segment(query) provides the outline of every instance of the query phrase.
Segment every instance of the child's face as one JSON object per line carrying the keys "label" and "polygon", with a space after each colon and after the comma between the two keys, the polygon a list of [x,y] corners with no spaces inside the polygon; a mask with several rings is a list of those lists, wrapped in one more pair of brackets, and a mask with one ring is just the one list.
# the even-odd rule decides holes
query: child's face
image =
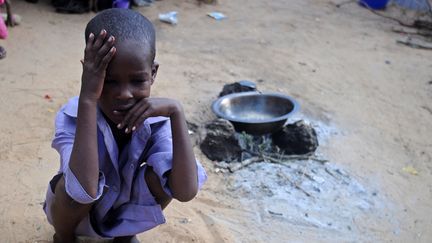
{"label": "child's face", "polygon": [[120,124],[128,111],[141,99],[149,97],[151,88],[157,73],[158,65],[153,63],[149,54],[149,48],[134,42],[128,41],[116,44],[116,53],[108,66],[102,93],[99,100],[99,106],[107,118],[108,118],[115,124]]}

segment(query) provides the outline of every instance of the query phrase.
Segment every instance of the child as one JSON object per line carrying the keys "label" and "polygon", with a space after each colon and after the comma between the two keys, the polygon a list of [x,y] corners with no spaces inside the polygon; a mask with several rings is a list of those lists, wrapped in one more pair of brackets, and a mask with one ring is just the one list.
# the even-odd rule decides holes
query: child
{"label": "child", "polygon": [[150,21],[140,14],[129,9],[110,9],[101,12],[90,21],[85,30],[86,44],[80,95],[70,100],[57,114],[55,136],[52,145],[59,152],[61,161],[60,171],[50,182],[44,207],[48,220],[55,228],[54,242],[74,242],[77,235],[93,237],[114,238],[114,242],[137,242],[135,235],[165,222],[162,211],[173,198],[183,202],[193,199],[206,179],[206,175],[202,166],[195,160],[182,107],[179,102],[171,99],[150,97],[150,91],[158,70],[158,65],[155,61],[155,31]]}

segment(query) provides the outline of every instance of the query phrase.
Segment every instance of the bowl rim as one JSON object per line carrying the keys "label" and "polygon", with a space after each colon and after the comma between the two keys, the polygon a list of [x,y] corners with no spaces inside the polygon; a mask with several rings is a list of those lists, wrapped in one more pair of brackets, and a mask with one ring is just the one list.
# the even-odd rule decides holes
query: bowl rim
{"label": "bowl rim", "polygon": [[[300,109],[300,105],[296,100],[289,96],[281,93],[273,92],[267,92],[251,91],[249,92],[242,92],[229,94],[224,96],[220,97],[212,103],[212,110],[217,116],[230,121],[235,122],[247,124],[260,124],[274,122],[278,122],[283,120],[287,120],[291,115],[295,113]],[[251,96],[258,95],[263,95],[283,98],[289,100],[293,105],[293,109],[286,114],[281,116],[269,119],[253,120],[248,120],[246,121],[239,119],[234,118],[227,116],[218,109],[223,100],[228,99],[235,97]]]}

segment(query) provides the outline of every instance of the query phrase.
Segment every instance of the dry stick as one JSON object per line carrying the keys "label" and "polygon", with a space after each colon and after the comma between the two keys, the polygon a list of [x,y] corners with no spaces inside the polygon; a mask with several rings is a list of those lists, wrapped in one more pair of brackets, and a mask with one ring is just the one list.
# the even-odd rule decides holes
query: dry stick
{"label": "dry stick", "polygon": [[[301,191],[307,196],[313,198],[314,198],[313,196],[301,187],[296,183],[293,182],[290,178],[286,177],[284,178],[289,182],[297,189]],[[267,157],[263,157],[263,158],[265,162],[269,162],[270,161],[265,160],[267,159],[273,159],[275,158]],[[281,163],[282,165],[286,165],[286,163]],[[272,162],[270,162],[270,163],[274,163]],[[279,163],[281,162],[276,162]]]}
{"label": "dry stick", "polygon": [[406,34],[411,35],[418,35],[426,37],[432,37],[432,31],[425,30],[419,29],[415,29],[403,27],[393,27],[392,30],[393,32],[398,33]]}
{"label": "dry stick", "polygon": [[343,5],[350,4],[348,3],[353,3],[356,1],[354,0],[350,0],[342,2],[334,5],[338,8],[339,8]]}
{"label": "dry stick", "polygon": [[314,198],[311,194],[306,191],[297,184],[293,182],[287,177],[286,179],[297,189],[301,191],[307,196],[313,198]]}
{"label": "dry stick", "polygon": [[254,157],[247,159],[239,163],[236,163],[231,166],[232,165],[228,165],[227,169],[232,173],[245,167],[256,162],[262,161],[262,158],[257,157]]}
{"label": "dry stick", "polygon": [[334,175],[333,171],[332,173],[328,168],[325,168],[325,170],[328,174],[337,179],[338,179],[338,177]]}
{"label": "dry stick", "polygon": [[[234,163],[231,165],[224,166],[222,165],[216,165],[221,168],[227,169],[232,173],[248,166],[254,163],[259,162],[264,160],[266,162],[280,164],[286,166],[288,166],[286,161],[293,160],[312,160],[323,164],[329,161],[327,160],[318,158],[311,153],[310,153],[303,155],[286,155],[270,153],[258,153],[250,151],[245,151],[253,155],[255,155],[255,157],[250,158],[238,163]],[[279,156],[279,159],[275,158]]]}
{"label": "dry stick", "polygon": [[275,158],[279,154],[267,153],[266,154],[262,154],[261,157],[265,157],[264,156],[278,163],[283,163],[283,161],[290,160],[312,160],[317,162],[324,163],[328,162],[328,160],[318,158],[311,153],[306,154],[302,155],[283,155],[278,157],[280,158],[279,160]]}
{"label": "dry stick", "polygon": [[292,160],[310,160],[318,162],[323,164],[329,161],[325,159],[323,159],[317,158],[317,157],[312,154],[314,153],[309,153],[301,155],[287,155],[272,153],[262,153],[264,152],[259,153],[247,150],[244,151],[248,153],[249,153],[259,158],[262,160],[270,160],[267,162],[281,164],[286,166],[286,162]]}
{"label": "dry stick", "polygon": [[290,178],[286,177],[284,178],[289,182],[297,189],[304,193],[305,195],[309,197],[314,198],[313,196],[301,187],[296,183],[291,180]]}
{"label": "dry stick", "polygon": [[432,109],[426,106],[422,106],[420,107],[427,111],[432,115]]}
{"label": "dry stick", "polygon": [[[287,165],[286,162],[281,161],[275,158],[263,155],[260,156],[262,157],[253,157],[245,160],[239,163],[233,164],[232,166],[228,165],[226,168],[232,173],[245,167],[256,162],[262,161],[266,162],[275,163],[283,165]],[[285,179],[289,182],[297,189],[301,191],[307,196],[313,198],[315,198],[313,196],[304,189],[287,177]],[[288,157],[299,159],[299,158],[303,159],[307,159],[311,157],[310,155],[308,156],[290,156]],[[324,160],[320,160],[320,162],[322,161]]]}
{"label": "dry stick", "polygon": [[396,40],[397,43],[406,45],[413,48],[428,50],[432,50],[432,43],[420,40],[418,39],[406,38],[404,39],[400,39]]}

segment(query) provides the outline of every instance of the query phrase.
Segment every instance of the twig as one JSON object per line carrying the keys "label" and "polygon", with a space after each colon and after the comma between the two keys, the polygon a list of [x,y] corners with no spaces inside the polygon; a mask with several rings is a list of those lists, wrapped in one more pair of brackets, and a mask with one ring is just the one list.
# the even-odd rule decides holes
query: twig
{"label": "twig", "polygon": [[397,43],[406,45],[407,46],[414,48],[428,50],[432,50],[432,43],[427,43],[429,42],[422,41],[418,39],[413,39],[410,37],[408,37],[404,39],[400,39],[396,40]]}
{"label": "twig", "polygon": [[339,8],[343,5],[349,4],[355,2],[355,0],[349,0],[339,3],[336,4],[335,2],[335,5],[338,9]]}
{"label": "twig", "polygon": [[422,106],[420,107],[427,111],[432,115],[432,109],[426,106]]}
{"label": "twig", "polygon": [[[288,165],[284,162],[268,156],[263,155],[260,157],[254,157],[250,158],[238,163],[230,164],[222,163],[218,163],[217,166],[223,168],[223,169],[227,169],[232,173],[236,171],[246,167],[253,163],[262,161],[266,162],[282,164],[283,165]],[[287,177],[284,178],[290,183],[297,189],[301,191],[307,196],[313,198],[315,198],[313,196],[296,183]]]}
{"label": "twig", "polygon": [[336,175],[327,168],[325,168],[325,170],[328,174],[337,179],[339,179],[339,177],[335,176]]}
{"label": "twig", "polygon": [[283,214],[282,213],[274,212],[270,210],[267,211],[270,213],[270,214],[279,216],[283,216]]}
{"label": "twig", "polygon": [[398,33],[406,34],[411,35],[418,35],[426,37],[432,37],[432,31],[428,30],[419,29],[415,29],[402,27],[393,27],[392,30],[393,32]]}
{"label": "twig", "polygon": [[232,173],[248,166],[256,162],[262,161],[264,159],[257,157],[253,157],[248,159],[247,159],[241,162],[232,164],[233,165],[228,165],[227,169]]}
{"label": "twig", "polygon": [[[283,161],[298,160],[312,160],[317,162],[324,163],[328,162],[328,160],[318,158],[311,153],[306,154],[302,155],[281,155],[270,153],[266,153],[261,155],[263,157],[265,157],[279,163],[283,163]],[[279,157],[279,159],[277,159],[274,157]]]}
{"label": "twig", "polygon": [[306,191],[296,183],[295,183],[292,181],[287,177],[284,178],[289,182],[297,189],[303,192],[306,196],[314,198],[311,194]]}
{"label": "twig", "polygon": [[248,166],[254,163],[264,161],[264,162],[280,164],[280,165],[289,166],[287,163],[288,161],[297,160],[312,160],[323,164],[329,161],[327,160],[318,158],[311,153],[306,154],[302,155],[287,155],[271,153],[258,153],[250,151],[245,151],[255,156],[240,162],[231,163],[221,162],[215,165],[220,168],[227,169],[232,173]]}

